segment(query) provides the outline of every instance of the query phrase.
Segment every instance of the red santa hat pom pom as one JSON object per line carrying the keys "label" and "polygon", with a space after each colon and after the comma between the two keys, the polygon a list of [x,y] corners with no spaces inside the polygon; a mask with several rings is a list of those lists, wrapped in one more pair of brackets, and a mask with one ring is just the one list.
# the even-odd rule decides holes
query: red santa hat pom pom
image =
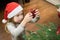
{"label": "red santa hat pom pom", "polygon": [[6,23],[8,21],[4,19],[3,18],[2,23]]}

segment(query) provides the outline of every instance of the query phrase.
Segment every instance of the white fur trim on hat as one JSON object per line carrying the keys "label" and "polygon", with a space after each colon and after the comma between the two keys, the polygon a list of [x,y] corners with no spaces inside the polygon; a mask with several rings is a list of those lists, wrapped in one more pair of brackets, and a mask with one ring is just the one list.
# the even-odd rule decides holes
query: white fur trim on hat
{"label": "white fur trim on hat", "polygon": [[60,12],[60,8],[56,10],[58,11],[59,12]]}
{"label": "white fur trim on hat", "polygon": [[16,15],[21,11],[23,10],[23,9],[20,5],[16,7],[13,11],[9,13],[7,17],[10,18],[11,18]]}
{"label": "white fur trim on hat", "polygon": [[8,21],[4,19],[3,18],[2,23],[6,23]]}

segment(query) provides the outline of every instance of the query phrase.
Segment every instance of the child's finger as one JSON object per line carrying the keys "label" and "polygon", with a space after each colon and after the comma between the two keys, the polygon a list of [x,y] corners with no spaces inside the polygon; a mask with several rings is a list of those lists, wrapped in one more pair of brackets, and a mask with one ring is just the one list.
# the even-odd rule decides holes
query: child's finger
{"label": "child's finger", "polygon": [[38,12],[38,9],[36,9],[35,12]]}
{"label": "child's finger", "polygon": [[33,18],[33,16],[31,14],[29,17]]}
{"label": "child's finger", "polygon": [[38,12],[37,11],[36,16],[39,16],[41,14]]}
{"label": "child's finger", "polygon": [[33,14],[38,14],[40,12],[37,12]]}
{"label": "child's finger", "polygon": [[37,10],[35,14],[38,14],[40,12],[38,11]]}
{"label": "child's finger", "polygon": [[32,13],[28,14],[31,15],[32,15]]}
{"label": "child's finger", "polygon": [[28,15],[32,15],[32,13],[30,12],[28,12]]}

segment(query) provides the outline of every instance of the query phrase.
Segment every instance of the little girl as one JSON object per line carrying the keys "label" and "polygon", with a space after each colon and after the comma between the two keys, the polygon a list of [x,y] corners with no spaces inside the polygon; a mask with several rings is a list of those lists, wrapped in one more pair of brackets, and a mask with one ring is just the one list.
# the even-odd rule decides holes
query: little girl
{"label": "little girl", "polygon": [[[6,24],[6,26],[10,34],[11,34],[12,40],[20,40],[19,36],[21,35],[21,34],[24,31],[24,28],[26,24],[27,23],[33,19],[33,17],[31,12],[28,12],[25,17],[23,16],[23,8],[21,7],[22,6],[15,2],[8,3],[7,5],[4,12],[4,19],[1,21]],[[37,15],[39,13],[37,9],[35,14],[36,14],[36,17],[37,17]],[[24,18],[23,17],[24,17]]]}

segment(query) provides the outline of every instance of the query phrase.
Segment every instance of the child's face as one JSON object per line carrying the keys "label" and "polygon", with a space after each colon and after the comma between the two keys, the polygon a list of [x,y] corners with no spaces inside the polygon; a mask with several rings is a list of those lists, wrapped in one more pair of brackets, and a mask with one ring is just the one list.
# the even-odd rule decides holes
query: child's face
{"label": "child's face", "polygon": [[13,21],[17,23],[20,23],[22,21],[23,17],[23,11],[20,12],[16,15],[13,17]]}

